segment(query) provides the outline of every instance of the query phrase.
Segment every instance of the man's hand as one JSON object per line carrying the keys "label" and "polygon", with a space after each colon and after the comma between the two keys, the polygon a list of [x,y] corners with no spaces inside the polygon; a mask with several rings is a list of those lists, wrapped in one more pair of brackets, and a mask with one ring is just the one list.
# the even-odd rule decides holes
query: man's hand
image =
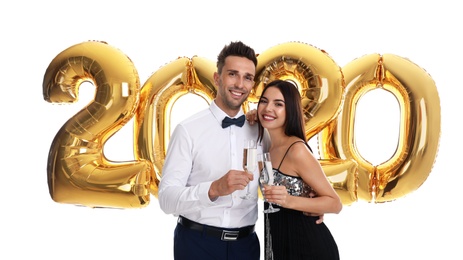
{"label": "man's hand", "polygon": [[304,212],[304,215],[311,216],[319,216],[319,218],[320,219],[316,220],[316,224],[320,224],[323,223],[324,219],[324,214],[320,215],[312,213],[306,212]]}
{"label": "man's hand", "polygon": [[234,170],[230,170],[229,172],[216,181],[212,182],[211,186],[209,190],[209,197],[212,201],[216,199],[220,196],[228,195],[237,190],[243,190],[254,177],[252,173],[248,173],[244,171]]}
{"label": "man's hand", "polygon": [[246,113],[246,119],[250,125],[252,125],[257,122],[257,111],[258,110],[254,109],[249,111]]}

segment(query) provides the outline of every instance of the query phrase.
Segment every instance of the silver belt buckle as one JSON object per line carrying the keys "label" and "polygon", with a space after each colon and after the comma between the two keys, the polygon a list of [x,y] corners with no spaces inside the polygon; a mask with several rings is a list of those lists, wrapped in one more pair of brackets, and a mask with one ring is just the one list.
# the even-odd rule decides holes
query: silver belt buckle
{"label": "silver belt buckle", "polygon": [[239,231],[231,231],[223,230],[221,240],[224,241],[232,241],[237,240],[239,235]]}

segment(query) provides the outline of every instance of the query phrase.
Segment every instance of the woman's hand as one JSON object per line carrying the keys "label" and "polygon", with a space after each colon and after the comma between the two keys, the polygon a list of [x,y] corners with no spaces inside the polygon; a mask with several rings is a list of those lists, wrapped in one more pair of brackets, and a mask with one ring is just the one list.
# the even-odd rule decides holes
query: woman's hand
{"label": "woman's hand", "polygon": [[287,204],[287,200],[289,197],[289,195],[286,189],[286,187],[282,186],[264,185],[263,194],[265,198],[268,202],[276,204],[283,207],[289,208]]}
{"label": "woman's hand", "polygon": [[[264,185],[264,187],[262,191],[266,201],[287,208],[291,208],[290,202],[291,198],[291,197],[288,193],[286,187],[282,186],[274,186]],[[307,212],[303,212],[304,215],[309,216],[317,216],[320,218],[315,222],[319,224],[323,223],[324,219],[324,214],[319,214]],[[312,199],[310,198],[305,198],[308,199]]]}

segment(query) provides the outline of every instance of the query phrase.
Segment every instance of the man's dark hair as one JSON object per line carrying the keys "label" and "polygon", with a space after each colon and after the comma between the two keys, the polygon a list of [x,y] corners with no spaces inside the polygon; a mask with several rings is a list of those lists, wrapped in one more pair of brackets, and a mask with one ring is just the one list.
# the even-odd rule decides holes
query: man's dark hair
{"label": "man's dark hair", "polygon": [[224,47],[219,54],[217,58],[217,70],[220,75],[224,66],[226,57],[231,56],[235,56],[247,58],[253,62],[256,67],[257,65],[257,57],[254,50],[252,48],[245,44],[240,41],[236,41],[238,42],[232,42],[229,44],[224,46]]}

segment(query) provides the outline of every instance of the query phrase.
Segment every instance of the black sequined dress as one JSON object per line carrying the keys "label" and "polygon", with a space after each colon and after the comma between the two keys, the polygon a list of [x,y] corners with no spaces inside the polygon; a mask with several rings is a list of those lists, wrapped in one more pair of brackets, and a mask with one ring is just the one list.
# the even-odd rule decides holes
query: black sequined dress
{"label": "black sequined dress", "polygon": [[[280,212],[265,214],[265,259],[281,260],[284,259],[295,260],[299,259],[310,260],[332,260],[340,259],[337,244],[325,223],[319,224],[315,224],[318,217],[306,216],[303,212],[280,207]],[[277,169],[273,168],[274,174],[274,181],[275,185],[285,185],[289,194],[293,196],[311,197],[316,196],[312,188],[309,186],[300,178],[283,174],[279,169],[286,155],[286,153]],[[268,203],[264,203],[264,207],[268,208]],[[274,204],[273,207],[279,207]]]}

